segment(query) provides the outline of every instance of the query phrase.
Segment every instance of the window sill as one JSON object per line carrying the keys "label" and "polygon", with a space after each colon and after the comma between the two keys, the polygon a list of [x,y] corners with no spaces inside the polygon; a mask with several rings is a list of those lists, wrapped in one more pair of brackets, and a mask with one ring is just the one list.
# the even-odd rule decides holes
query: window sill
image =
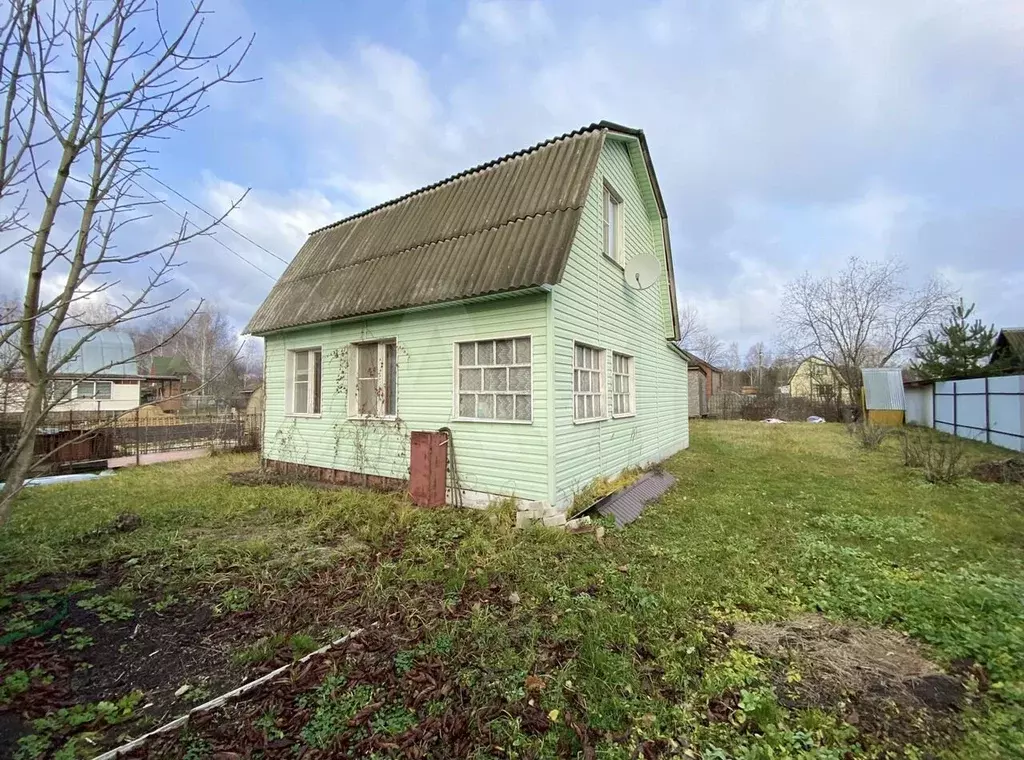
{"label": "window sill", "polygon": [[595,418],[579,419],[573,418],[573,425],[583,425],[607,421],[610,417],[604,416],[605,417]]}
{"label": "window sill", "polygon": [[469,418],[455,417],[450,421],[458,423],[475,423],[513,425],[527,426],[533,424],[533,420],[512,420],[496,419],[474,418]]}
{"label": "window sill", "polygon": [[318,419],[322,417],[322,413],[296,413],[286,413],[284,417],[288,418]]}
{"label": "window sill", "polygon": [[605,252],[602,251],[602,255],[604,259],[614,265],[620,270],[624,272],[625,270],[624,263],[621,263],[616,259],[610,256]]}
{"label": "window sill", "polygon": [[636,416],[636,412],[629,412],[631,413],[613,414],[611,419],[621,419],[632,418]]}
{"label": "window sill", "polygon": [[398,420],[398,415],[392,415],[376,416],[374,415],[349,415],[346,419],[350,422],[394,422]]}

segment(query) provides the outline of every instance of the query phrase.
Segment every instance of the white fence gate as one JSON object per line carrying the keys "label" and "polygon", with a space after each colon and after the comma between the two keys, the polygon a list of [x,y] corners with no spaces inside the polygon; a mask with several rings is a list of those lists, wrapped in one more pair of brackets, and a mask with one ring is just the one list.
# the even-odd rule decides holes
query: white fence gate
{"label": "white fence gate", "polygon": [[1024,451],[1024,374],[937,382],[930,385],[907,388],[906,422],[931,427],[963,437],[986,442],[1017,451]]}

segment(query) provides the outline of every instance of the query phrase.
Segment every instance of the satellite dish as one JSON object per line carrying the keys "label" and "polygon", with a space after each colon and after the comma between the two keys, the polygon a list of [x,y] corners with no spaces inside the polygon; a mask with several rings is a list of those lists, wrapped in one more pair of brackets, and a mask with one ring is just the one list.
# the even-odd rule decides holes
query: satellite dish
{"label": "satellite dish", "polygon": [[658,282],[661,272],[661,264],[655,256],[645,253],[633,257],[626,263],[624,275],[626,285],[635,290],[645,290]]}

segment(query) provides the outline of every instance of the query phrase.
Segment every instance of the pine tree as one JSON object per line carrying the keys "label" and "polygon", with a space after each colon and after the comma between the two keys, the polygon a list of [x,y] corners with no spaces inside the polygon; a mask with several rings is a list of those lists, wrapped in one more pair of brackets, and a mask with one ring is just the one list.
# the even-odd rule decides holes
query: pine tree
{"label": "pine tree", "polygon": [[925,339],[925,345],[918,350],[914,368],[926,378],[943,378],[985,373],[990,368],[986,366],[994,348],[997,333],[994,326],[986,327],[979,318],[969,322],[975,307],[973,303],[967,308],[961,298],[958,304],[951,307],[949,319],[941,325],[938,333],[929,332]]}

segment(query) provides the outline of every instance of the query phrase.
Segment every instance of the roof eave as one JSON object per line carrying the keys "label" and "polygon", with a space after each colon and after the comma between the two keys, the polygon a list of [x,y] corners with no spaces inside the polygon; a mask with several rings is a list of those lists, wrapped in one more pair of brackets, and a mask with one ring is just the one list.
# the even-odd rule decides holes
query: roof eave
{"label": "roof eave", "polygon": [[442,308],[464,304],[504,299],[550,292],[552,288],[551,284],[544,283],[539,285],[500,291],[463,298],[451,299],[393,309],[350,315],[341,318],[263,329],[259,328],[253,329],[251,322],[246,327],[242,334],[260,337],[298,330],[302,330],[334,324],[341,324]]}

